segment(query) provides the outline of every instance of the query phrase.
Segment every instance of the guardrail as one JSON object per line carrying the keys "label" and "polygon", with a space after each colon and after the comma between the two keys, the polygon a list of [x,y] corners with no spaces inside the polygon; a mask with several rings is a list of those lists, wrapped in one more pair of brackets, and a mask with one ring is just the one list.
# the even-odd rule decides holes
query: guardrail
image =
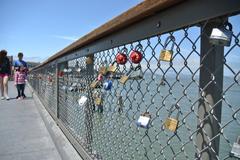
{"label": "guardrail", "polygon": [[205,159],[228,159],[238,156],[239,149],[236,140],[240,133],[240,70],[239,66],[240,2],[236,0],[200,0],[185,1],[161,0],[145,1],[114,19],[60,51],[41,64],[30,71],[29,82],[46,108],[84,159]]}

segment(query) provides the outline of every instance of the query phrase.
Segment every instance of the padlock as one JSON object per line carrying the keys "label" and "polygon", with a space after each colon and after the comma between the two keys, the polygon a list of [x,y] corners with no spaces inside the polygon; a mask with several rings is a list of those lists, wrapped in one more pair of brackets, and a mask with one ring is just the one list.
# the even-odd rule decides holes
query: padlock
{"label": "padlock", "polygon": [[72,68],[70,68],[66,71],[69,73],[71,73],[73,71]]}
{"label": "padlock", "polygon": [[112,81],[113,80],[110,79],[106,80],[103,84],[103,88],[106,90],[111,90],[112,86]]}
{"label": "padlock", "polygon": [[142,78],[143,78],[143,73],[141,69],[141,67],[139,64],[138,66],[134,68],[132,66],[129,71],[126,75],[121,76],[120,80],[119,81],[120,83],[125,84],[128,79],[134,79],[138,80]]}
{"label": "padlock", "polygon": [[81,96],[78,100],[79,107],[80,106],[85,106],[88,100],[88,98],[87,97],[83,95],[84,96]]}
{"label": "padlock", "polygon": [[99,93],[95,99],[94,101],[97,108],[97,111],[101,113],[103,112],[103,97],[102,93]]}
{"label": "padlock", "polygon": [[[179,120],[179,114],[180,114],[179,112],[179,107],[176,105],[173,105],[172,105],[169,112],[168,116],[164,123],[164,127],[173,132],[175,132],[177,129],[179,121],[178,118]],[[173,111],[173,110],[175,107],[176,106],[176,108],[178,111],[176,117],[177,118],[174,118],[170,117]]]}
{"label": "padlock", "polygon": [[108,71],[108,67],[102,66],[99,68],[99,74],[106,75]]}
{"label": "padlock", "polygon": [[[175,38],[174,36],[169,36],[165,41],[163,49],[160,54],[159,60],[162,61],[170,62],[172,60],[173,50],[174,46]],[[168,45],[171,41],[172,43],[171,50],[168,50],[166,49]]]}
{"label": "padlock", "polygon": [[117,99],[118,111],[120,114],[123,110],[123,106],[124,108],[123,102],[123,98],[121,94],[119,92],[117,95]]}
{"label": "padlock", "polygon": [[127,63],[127,55],[128,51],[127,48],[124,47],[116,56],[116,60],[117,64],[123,65]]}
{"label": "padlock", "polygon": [[129,79],[129,75],[131,74],[132,70],[130,69],[126,75],[122,75],[119,81],[121,84],[125,84],[128,79]]}
{"label": "padlock", "polygon": [[132,79],[139,80],[143,78],[143,72],[141,68],[141,65],[139,65],[135,67],[133,71],[132,70],[130,77],[129,75],[129,79]]}
{"label": "padlock", "polygon": [[63,77],[64,75],[64,71],[59,71],[58,74],[59,77]]}
{"label": "padlock", "polygon": [[93,62],[93,57],[89,56],[87,56],[86,59],[86,64],[88,65],[93,64],[94,60]]}
{"label": "padlock", "polygon": [[138,127],[146,128],[150,128],[149,127],[151,116],[149,113],[150,112],[146,112],[142,114],[141,114],[139,118],[136,123]]}
{"label": "padlock", "polygon": [[67,89],[71,92],[77,92],[78,91],[77,84],[78,83],[74,83]]}
{"label": "padlock", "polygon": [[95,88],[101,88],[102,86],[102,82],[97,80],[93,81],[90,85],[90,87],[94,89]]}
{"label": "padlock", "polygon": [[160,85],[165,86],[167,84],[165,82],[166,80],[163,76],[160,81]]}
{"label": "padlock", "polygon": [[113,65],[117,62],[115,61],[108,67],[107,71],[113,73],[115,73],[117,69],[117,66]]}
{"label": "padlock", "polygon": [[142,45],[140,44],[136,46],[135,50],[133,50],[130,54],[130,58],[131,62],[135,64],[139,64],[141,61],[143,57],[142,53],[139,51],[142,49]]}
{"label": "padlock", "polygon": [[98,81],[102,81],[103,79],[103,75],[100,73],[97,78]]}
{"label": "padlock", "polygon": [[68,69],[66,68],[64,68],[63,72],[66,73],[68,73]]}
{"label": "padlock", "polygon": [[67,90],[67,86],[63,85],[62,88],[65,92]]}
{"label": "padlock", "polygon": [[[231,45],[231,41],[233,34],[232,29],[232,25],[228,22],[227,22],[221,27],[217,28],[213,28],[213,29],[210,36],[210,43],[215,44],[213,45],[225,46],[229,46]],[[228,30],[227,28],[228,26]]]}

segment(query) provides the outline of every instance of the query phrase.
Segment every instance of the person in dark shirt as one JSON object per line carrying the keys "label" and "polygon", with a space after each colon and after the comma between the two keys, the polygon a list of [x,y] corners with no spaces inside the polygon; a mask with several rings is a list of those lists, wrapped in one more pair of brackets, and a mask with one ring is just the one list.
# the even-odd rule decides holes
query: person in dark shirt
{"label": "person in dark shirt", "polygon": [[4,99],[8,100],[10,99],[8,95],[8,83],[9,77],[11,74],[11,67],[9,59],[7,57],[7,51],[5,50],[1,50],[0,53],[0,84],[1,96],[1,100],[5,100]]}

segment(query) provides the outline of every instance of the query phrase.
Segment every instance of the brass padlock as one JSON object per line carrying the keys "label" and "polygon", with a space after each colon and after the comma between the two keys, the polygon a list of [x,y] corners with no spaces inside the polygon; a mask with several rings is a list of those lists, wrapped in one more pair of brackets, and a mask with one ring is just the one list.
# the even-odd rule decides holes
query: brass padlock
{"label": "brass padlock", "polygon": [[[165,61],[170,62],[172,58],[174,45],[175,39],[175,37],[173,36],[169,36],[165,41],[163,49],[160,54],[159,60],[161,61]],[[171,41],[172,43],[172,45],[171,50],[167,50],[167,48],[166,50],[167,46]]]}
{"label": "brass padlock", "polygon": [[94,60],[93,61],[93,56],[87,56],[86,59],[86,64],[88,65],[93,64]]}
{"label": "brass padlock", "polygon": [[94,89],[95,88],[96,88],[100,85],[100,81],[97,80],[93,81],[90,85],[90,87]]}
{"label": "brass padlock", "polygon": [[141,69],[141,67],[139,64],[138,66],[134,68],[135,67],[131,67],[129,71],[126,75],[121,76],[120,80],[119,81],[120,83],[125,84],[128,79],[133,79],[138,80],[143,78],[143,73]]}
{"label": "brass padlock", "polygon": [[132,70],[130,69],[126,75],[122,75],[119,81],[120,83],[125,84],[128,79],[129,79],[129,75],[131,74]]}
{"label": "brass padlock", "polygon": [[[210,41],[209,39],[210,43],[211,43],[215,45],[224,46],[230,46],[231,44],[232,35],[233,35],[232,29],[232,25],[228,22],[226,23],[222,26],[218,28],[213,28],[213,29],[210,36]],[[228,30],[227,28],[228,26]]]}
{"label": "brass padlock", "polygon": [[102,99],[98,97],[98,98],[95,99],[95,103],[97,106],[102,104]]}
{"label": "brass padlock", "polygon": [[113,65],[117,62],[115,60],[108,68],[108,72],[115,73],[117,69],[117,66]]}
{"label": "brass padlock", "polygon": [[103,66],[102,65],[99,69],[99,74],[106,75],[108,71],[107,67]]}
{"label": "brass padlock", "polygon": [[[179,113],[180,115],[179,111],[179,107],[176,105],[172,105],[172,107],[170,109],[168,117],[165,121],[164,123],[164,127],[173,132],[175,132],[177,129],[179,121],[178,118],[179,120]],[[176,118],[174,118],[170,117],[172,113],[174,108],[176,108],[178,112],[177,113]]]}
{"label": "brass padlock", "polygon": [[149,126],[150,121],[151,117],[150,113],[148,112],[144,112],[146,113],[141,114],[137,122],[136,121],[137,126],[145,128],[148,128]]}

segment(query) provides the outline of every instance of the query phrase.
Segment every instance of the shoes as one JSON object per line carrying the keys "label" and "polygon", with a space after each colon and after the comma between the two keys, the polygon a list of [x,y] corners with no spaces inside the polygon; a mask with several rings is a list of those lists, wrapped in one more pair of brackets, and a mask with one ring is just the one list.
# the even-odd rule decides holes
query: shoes
{"label": "shoes", "polygon": [[17,99],[21,96],[17,96],[16,99]]}
{"label": "shoes", "polygon": [[4,100],[6,98],[2,96],[1,99],[2,100]]}
{"label": "shoes", "polygon": [[6,100],[10,100],[10,97],[6,96],[5,95]]}

